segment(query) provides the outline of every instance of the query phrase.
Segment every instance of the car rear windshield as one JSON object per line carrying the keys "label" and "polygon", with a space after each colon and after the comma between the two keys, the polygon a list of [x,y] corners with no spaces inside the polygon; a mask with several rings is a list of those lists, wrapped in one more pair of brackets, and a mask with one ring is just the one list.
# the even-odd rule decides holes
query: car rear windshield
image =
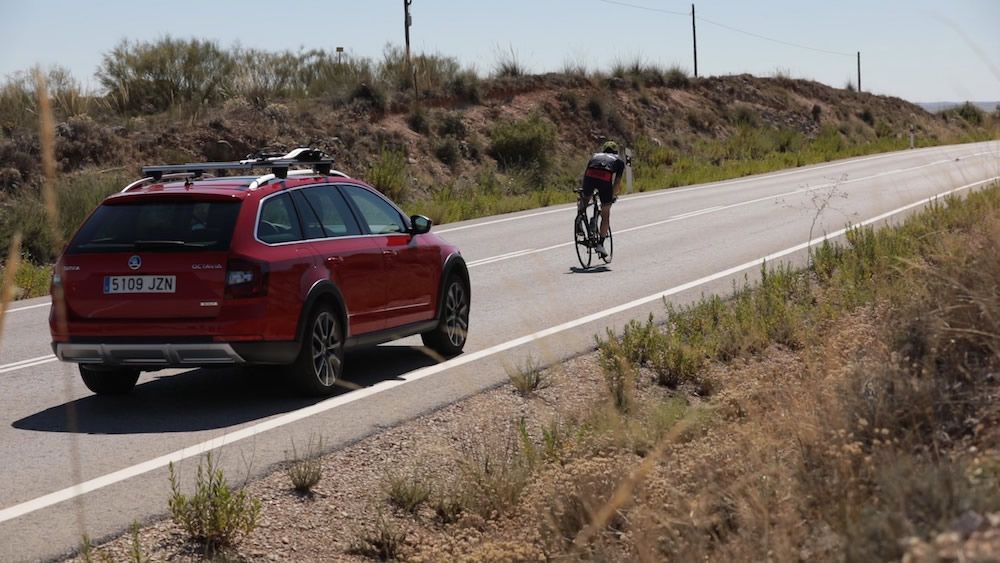
{"label": "car rear windshield", "polygon": [[81,228],[68,247],[70,254],[115,252],[142,250],[182,251],[201,250],[228,250],[241,201],[160,201],[129,204],[101,205]]}

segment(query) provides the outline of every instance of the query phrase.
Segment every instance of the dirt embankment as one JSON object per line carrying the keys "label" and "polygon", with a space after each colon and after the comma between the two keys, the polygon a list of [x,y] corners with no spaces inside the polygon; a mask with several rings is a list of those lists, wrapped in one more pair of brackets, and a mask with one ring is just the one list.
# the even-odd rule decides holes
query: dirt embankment
{"label": "dirt embankment", "polygon": [[[293,100],[255,104],[238,97],[192,116],[164,114],[130,117],[105,112],[59,119],[57,130],[57,158],[64,173],[88,168],[136,167],[142,163],[237,159],[261,149],[284,149],[305,145],[318,147],[334,154],[343,170],[363,177],[385,147],[407,155],[411,197],[418,199],[437,187],[462,179],[472,181],[485,170],[494,170],[497,163],[491,152],[491,136],[497,124],[537,116],[555,126],[556,138],[551,150],[555,162],[577,169],[579,159],[605,138],[687,150],[700,142],[726,139],[744,126],[789,130],[814,139],[825,126],[850,142],[907,136],[911,125],[920,139],[956,139],[978,130],[961,119],[933,115],[901,99],[828,87],[812,81],[742,75],[666,81],[661,77],[599,78],[551,74],[494,79],[484,82],[478,103],[447,98],[424,100],[420,106],[394,104],[381,109],[362,97],[338,106],[318,100]],[[0,138],[0,189],[9,189],[39,181],[39,145],[34,129],[5,131]]]}

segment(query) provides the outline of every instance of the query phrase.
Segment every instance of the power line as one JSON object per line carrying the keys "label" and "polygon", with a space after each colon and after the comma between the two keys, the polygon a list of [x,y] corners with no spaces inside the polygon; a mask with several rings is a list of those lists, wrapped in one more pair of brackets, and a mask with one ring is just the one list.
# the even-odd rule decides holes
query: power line
{"label": "power line", "polygon": [[848,57],[853,57],[854,53],[847,53],[817,48],[781,40],[750,32],[717,22],[698,16],[697,19],[710,24],[732,31],[760,39],[784,45],[817,52]]}
{"label": "power line", "polygon": [[597,0],[604,3],[628,7],[636,9],[682,16],[686,17],[690,15],[689,13],[668,10],[638,5],[612,0]]}
{"label": "power line", "polygon": [[[709,24],[717,26],[728,30],[771,42],[806,50],[839,56],[854,57],[854,53],[848,53],[812,47],[782,40],[766,36],[741,29],[701,17],[697,15],[697,19]],[[645,6],[614,0],[597,0],[600,2],[653,12],[689,17],[693,14],[675,11]]]}

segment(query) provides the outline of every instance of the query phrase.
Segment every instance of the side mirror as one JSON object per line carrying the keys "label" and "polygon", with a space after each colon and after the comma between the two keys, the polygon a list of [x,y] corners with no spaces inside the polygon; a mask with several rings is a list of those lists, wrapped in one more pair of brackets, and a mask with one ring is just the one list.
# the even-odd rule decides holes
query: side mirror
{"label": "side mirror", "polygon": [[410,233],[414,235],[423,234],[430,231],[433,223],[431,219],[421,215],[414,215],[410,217],[411,224]]}

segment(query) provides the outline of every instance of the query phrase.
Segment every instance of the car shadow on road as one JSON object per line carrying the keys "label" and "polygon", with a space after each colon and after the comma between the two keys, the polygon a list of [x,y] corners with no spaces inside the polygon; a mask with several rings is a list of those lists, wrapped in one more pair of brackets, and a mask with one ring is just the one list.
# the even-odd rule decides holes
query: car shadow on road
{"label": "car shadow on road", "polygon": [[[196,369],[174,374],[145,374],[131,394],[123,396],[106,396],[90,395],[47,409],[13,422],[13,428],[43,432],[96,434],[133,434],[200,431],[231,427],[289,412],[318,403],[323,399],[298,396],[284,377],[286,372],[279,368],[260,374],[233,368],[218,369]],[[338,396],[385,381],[397,379],[409,372],[438,362],[421,346],[379,346],[348,353],[345,359],[347,375],[344,389],[333,396]]]}

